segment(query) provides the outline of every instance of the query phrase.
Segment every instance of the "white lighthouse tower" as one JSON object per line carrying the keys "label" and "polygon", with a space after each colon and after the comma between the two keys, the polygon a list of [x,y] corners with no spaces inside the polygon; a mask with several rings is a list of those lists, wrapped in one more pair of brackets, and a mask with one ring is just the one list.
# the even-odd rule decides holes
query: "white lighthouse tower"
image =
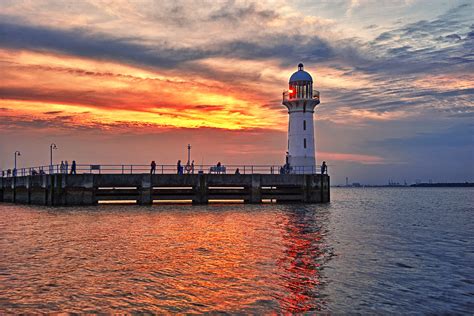
{"label": "white lighthouse tower", "polygon": [[320,103],[319,92],[313,89],[313,80],[310,74],[304,70],[304,65],[300,63],[296,72],[289,78],[289,87],[288,91],[283,92],[283,104],[287,107],[289,115],[288,136],[288,154],[287,161],[290,167],[289,172],[294,173],[303,173],[308,174],[316,172],[316,162],[315,151],[314,130],[313,115],[315,107]]}

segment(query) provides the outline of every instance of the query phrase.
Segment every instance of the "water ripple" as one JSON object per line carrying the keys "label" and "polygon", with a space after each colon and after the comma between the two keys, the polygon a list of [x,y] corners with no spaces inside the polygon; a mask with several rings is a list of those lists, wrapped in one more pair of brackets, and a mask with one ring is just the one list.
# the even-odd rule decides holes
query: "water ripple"
{"label": "water ripple", "polygon": [[0,311],[4,313],[48,313],[57,312],[118,313],[238,313],[243,314],[332,312],[337,313],[467,313],[473,310],[474,274],[473,209],[472,190],[389,190],[333,189],[331,205],[274,205],[162,206],[145,207],[116,205],[87,208],[47,208],[1,204],[0,212]]}

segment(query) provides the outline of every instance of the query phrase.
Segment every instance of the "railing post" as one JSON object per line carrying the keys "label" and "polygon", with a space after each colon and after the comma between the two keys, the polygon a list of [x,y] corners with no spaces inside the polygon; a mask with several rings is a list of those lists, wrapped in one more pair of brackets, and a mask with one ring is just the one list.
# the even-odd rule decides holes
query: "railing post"
{"label": "railing post", "polygon": [[162,174],[164,174],[164,166],[162,163],[161,168]]}
{"label": "railing post", "polygon": [[252,164],[251,169],[251,174],[253,174],[254,173],[253,166]]}

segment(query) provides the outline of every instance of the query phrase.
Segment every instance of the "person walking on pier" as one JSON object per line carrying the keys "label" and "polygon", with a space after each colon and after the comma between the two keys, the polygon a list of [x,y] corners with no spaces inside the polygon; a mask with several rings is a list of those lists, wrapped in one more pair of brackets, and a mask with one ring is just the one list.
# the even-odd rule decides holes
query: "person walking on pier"
{"label": "person walking on pier", "polygon": [[72,174],[76,175],[76,162],[77,161],[73,160],[71,166],[71,170],[70,174],[72,175]]}
{"label": "person walking on pier", "polygon": [[238,167],[235,172],[236,175],[240,175],[240,171]]}
{"label": "person walking on pier", "polygon": [[183,172],[183,167],[181,165],[181,160],[178,160],[177,165],[177,174],[182,174]]}
{"label": "person walking on pier", "polygon": [[155,174],[156,172],[156,162],[153,160],[150,165],[151,169],[150,167],[150,174]]}
{"label": "person walking on pier", "polygon": [[324,160],[321,166],[321,174],[327,174],[328,169],[327,168],[326,162]]}

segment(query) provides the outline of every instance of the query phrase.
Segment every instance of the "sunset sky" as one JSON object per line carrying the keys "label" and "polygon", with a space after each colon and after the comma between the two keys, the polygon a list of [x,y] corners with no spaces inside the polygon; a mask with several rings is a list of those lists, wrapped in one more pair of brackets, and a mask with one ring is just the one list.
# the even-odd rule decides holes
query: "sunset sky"
{"label": "sunset sky", "polygon": [[320,0],[243,2],[239,1],[139,1],[81,0],[39,1],[0,0],[0,169],[12,168],[14,150],[21,151],[19,167],[49,164],[49,143],[57,143],[56,161],[76,159],[78,163],[128,163],[147,164],[153,159],[159,163],[174,164],[178,159],[186,160],[186,144],[193,145],[192,157],[197,163],[250,164],[284,164],[288,115],[281,101],[281,94],[300,61],[312,75],[315,89],[321,91],[321,103],[315,111],[317,161],[328,161],[333,184],[343,184],[347,175],[350,182],[383,183],[389,181],[474,181],[474,5],[473,1],[401,0]]}

